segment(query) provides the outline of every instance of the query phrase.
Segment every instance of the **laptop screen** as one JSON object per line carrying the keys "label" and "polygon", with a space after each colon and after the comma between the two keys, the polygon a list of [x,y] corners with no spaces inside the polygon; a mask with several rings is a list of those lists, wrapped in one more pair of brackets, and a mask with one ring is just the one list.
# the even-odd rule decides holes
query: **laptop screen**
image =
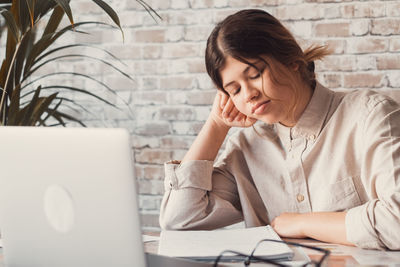
{"label": "laptop screen", "polygon": [[3,253],[6,266],[29,266],[33,267],[76,266],[146,266],[141,237],[131,146],[129,133],[122,129],[49,128],[39,127],[0,127],[0,159],[1,165],[0,188],[0,229],[3,240]]}

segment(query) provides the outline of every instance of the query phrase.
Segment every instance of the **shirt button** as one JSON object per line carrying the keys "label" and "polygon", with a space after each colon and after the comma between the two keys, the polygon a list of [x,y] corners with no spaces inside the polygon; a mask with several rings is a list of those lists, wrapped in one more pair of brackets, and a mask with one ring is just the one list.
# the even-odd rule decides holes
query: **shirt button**
{"label": "shirt button", "polygon": [[309,139],[312,141],[314,141],[316,137],[315,136],[314,134],[313,134],[309,136]]}
{"label": "shirt button", "polygon": [[298,202],[302,202],[304,200],[304,196],[302,194],[298,194],[297,196],[297,200]]}

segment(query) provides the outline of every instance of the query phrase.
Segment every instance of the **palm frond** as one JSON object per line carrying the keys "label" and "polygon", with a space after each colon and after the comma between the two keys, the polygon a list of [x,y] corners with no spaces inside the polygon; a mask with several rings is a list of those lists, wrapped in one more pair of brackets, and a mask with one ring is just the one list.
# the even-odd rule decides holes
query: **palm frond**
{"label": "palm frond", "polygon": [[[119,29],[124,40],[124,35],[118,15],[105,0],[90,0],[104,11],[113,22],[112,24],[96,21],[75,22],[69,0],[0,0],[0,39],[5,30],[7,34],[5,55],[0,68],[0,125],[16,125],[49,126],[59,125],[66,126],[68,121],[78,123],[85,126],[83,122],[77,118],[60,110],[66,107],[75,111],[80,110],[90,113],[89,109],[77,101],[70,99],[66,93],[70,92],[88,95],[93,98],[117,109],[122,110],[105,98],[84,88],[65,85],[51,85],[43,86],[46,78],[53,76],[71,75],[78,78],[91,80],[123,101],[132,114],[129,104],[114,90],[105,83],[84,73],[70,72],[56,72],[43,75],[32,80],[32,76],[39,69],[47,64],[51,64],[63,59],[76,58],[88,59],[102,64],[132,81],[132,77],[115,64],[103,59],[84,54],[68,53],[68,49],[76,47],[86,47],[90,49],[97,49],[126,67],[126,65],[114,55],[106,50],[89,44],[70,44],[52,48],[55,42],[68,32],[86,34],[91,34],[81,29],[86,25],[106,26]],[[154,14],[161,19],[157,12],[142,0],[135,0],[155,19]],[[47,21],[41,36],[37,36],[37,25],[45,16]],[[65,14],[70,24],[64,27],[60,26]],[[58,57],[58,52],[64,52]]]}
{"label": "palm frond", "polygon": [[106,12],[117,26],[118,26],[121,31],[123,39],[124,42],[124,34],[121,27],[119,18],[117,14],[108,4],[101,0],[91,0],[94,2]]}
{"label": "palm frond", "polygon": [[14,18],[13,14],[8,10],[4,8],[0,8],[0,14],[2,15],[9,30],[9,33],[11,33],[16,43],[20,41],[20,32],[18,28],[17,23]]}
{"label": "palm frond", "polygon": [[133,78],[128,74],[105,60],[98,58],[86,55],[80,54],[67,54],[69,55],[56,56],[58,57],[51,58],[43,62],[34,68],[30,71],[23,77],[22,82],[26,80],[25,79],[31,75],[39,69],[50,62],[66,58],[75,58],[73,57],[85,58],[90,59],[94,61],[100,62],[110,67],[124,76],[133,82]]}

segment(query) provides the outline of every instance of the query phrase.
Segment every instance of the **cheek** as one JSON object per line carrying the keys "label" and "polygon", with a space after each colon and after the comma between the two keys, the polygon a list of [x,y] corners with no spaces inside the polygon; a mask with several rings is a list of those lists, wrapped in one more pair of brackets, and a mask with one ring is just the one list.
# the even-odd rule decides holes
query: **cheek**
{"label": "cheek", "polygon": [[242,113],[246,115],[248,115],[249,112],[247,111],[245,101],[244,101],[239,98],[237,98],[233,100],[233,102],[236,108]]}

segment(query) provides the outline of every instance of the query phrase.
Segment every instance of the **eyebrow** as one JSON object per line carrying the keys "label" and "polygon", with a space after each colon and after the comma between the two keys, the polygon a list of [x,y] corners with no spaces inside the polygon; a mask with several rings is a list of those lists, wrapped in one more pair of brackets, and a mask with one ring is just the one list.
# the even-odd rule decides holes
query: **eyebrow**
{"label": "eyebrow", "polygon": [[[250,65],[248,65],[244,70],[242,73],[245,74],[248,72],[251,67],[254,67]],[[228,83],[224,85],[223,84],[223,88],[225,88],[229,86],[235,82],[236,81],[232,81]],[[253,63],[250,63],[254,65],[255,65],[259,63],[261,61],[259,60]]]}

